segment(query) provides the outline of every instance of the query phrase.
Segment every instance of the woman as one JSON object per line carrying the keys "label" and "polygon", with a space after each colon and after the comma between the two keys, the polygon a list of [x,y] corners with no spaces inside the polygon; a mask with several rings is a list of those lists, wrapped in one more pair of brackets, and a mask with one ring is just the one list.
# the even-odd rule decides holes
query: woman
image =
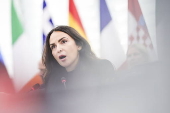
{"label": "woman", "polygon": [[[92,105],[97,104],[95,99],[98,97],[98,93],[102,86],[106,86],[112,78],[114,69],[112,65],[109,61],[105,60],[98,59],[92,51],[89,44],[76,30],[71,27],[67,26],[58,26],[51,30],[47,36],[44,50],[43,55],[43,62],[45,65],[47,70],[45,80],[45,87],[48,94],[48,102],[56,104],[50,104],[51,109],[49,110],[61,112],[66,112],[71,110],[71,112],[85,112],[92,111],[93,107],[88,105],[89,101],[94,104]],[[87,104],[79,106],[78,110],[76,106],[81,104],[85,103]],[[64,105],[61,104],[64,100]],[[74,98],[74,105],[72,102]]]}
{"label": "woman", "polygon": [[128,49],[127,54],[128,67],[129,69],[134,67],[138,65],[145,64],[143,63],[148,63],[150,60],[148,52],[145,46],[141,44],[132,44],[134,45],[130,45]]}

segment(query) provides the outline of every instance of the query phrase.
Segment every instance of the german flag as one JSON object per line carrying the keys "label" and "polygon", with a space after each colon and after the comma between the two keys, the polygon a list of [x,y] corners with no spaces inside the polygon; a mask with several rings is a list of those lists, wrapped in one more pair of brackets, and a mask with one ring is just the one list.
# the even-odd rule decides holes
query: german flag
{"label": "german flag", "polygon": [[86,35],[82,24],[80,19],[76,8],[74,2],[74,0],[69,0],[69,26],[70,26],[76,29],[80,34],[82,36],[87,40],[88,40]]}

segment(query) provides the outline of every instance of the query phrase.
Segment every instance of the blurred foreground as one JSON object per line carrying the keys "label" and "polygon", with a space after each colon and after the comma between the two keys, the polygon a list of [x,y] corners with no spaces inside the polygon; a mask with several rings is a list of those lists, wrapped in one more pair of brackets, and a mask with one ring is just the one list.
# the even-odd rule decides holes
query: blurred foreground
{"label": "blurred foreground", "polygon": [[[0,94],[0,109],[1,113],[57,113],[55,112],[64,113],[72,112],[75,113],[95,113],[93,112],[100,113],[114,113],[112,112],[121,113],[158,113],[162,112],[166,113],[170,112],[170,108],[169,107],[170,103],[169,98],[170,91],[168,87],[170,85],[169,83],[170,75],[169,77],[170,69],[169,71],[170,63],[166,62],[153,62],[151,63],[143,64],[129,70],[120,71],[115,73],[114,78],[114,82],[109,84],[108,86],[104,86],[96,96],[98,96],[101,98],[92,99],[90,91],[94,88],[87,89],[85,93],[83,92],[86,90],[76,90],[54,93],[46,93],[43,89],[32,91],[26,94],[19,94],[11,95],[3,93]],[[49,96],[54,96],[52,100],[48,99]],[[56,104],[52,104],[53,101]]]}

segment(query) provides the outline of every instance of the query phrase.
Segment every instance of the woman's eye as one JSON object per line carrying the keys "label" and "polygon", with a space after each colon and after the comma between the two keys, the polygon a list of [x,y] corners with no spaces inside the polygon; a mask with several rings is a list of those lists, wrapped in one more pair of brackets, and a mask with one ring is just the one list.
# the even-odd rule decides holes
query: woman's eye
{"label": "woman's eye", "polygon": [[54,46],[55,45],[51,46],[51,50],[52,50],[56,47]]}
{"label": "woman's eye", "polygon": [[62,40],[61,43],[63,44],[67,42],[67,40]]}

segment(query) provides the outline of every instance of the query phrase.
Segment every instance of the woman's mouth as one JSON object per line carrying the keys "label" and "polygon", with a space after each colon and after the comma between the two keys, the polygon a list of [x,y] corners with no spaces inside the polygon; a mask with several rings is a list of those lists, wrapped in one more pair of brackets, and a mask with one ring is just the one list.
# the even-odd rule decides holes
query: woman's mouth
{"label": "woman's mouth", "polygon": [[61,55],[60,54],[59,59],[61,59],[61,61],[65,61],[66,57],[66,55]]}

